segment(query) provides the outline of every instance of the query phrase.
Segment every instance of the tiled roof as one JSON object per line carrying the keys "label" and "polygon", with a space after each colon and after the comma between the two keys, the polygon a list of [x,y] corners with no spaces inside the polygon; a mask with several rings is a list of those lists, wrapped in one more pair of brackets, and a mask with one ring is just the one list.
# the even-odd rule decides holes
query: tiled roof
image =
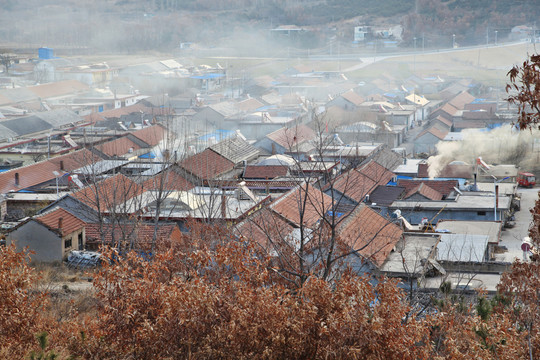
{"label": "tiled roof", "polygon": [[342,96],[342,97],[351,103],[355,105],[359,105],[364,102],[364,99],[362,97],[352,90],[350,90],[340,95]]}
{"label": "tiled roof", "polygon": [[45,131],[53,129],[52,125],[39,117],[35,115],[29,115],[18,118],[1,121],[1,125],[16,133],[19,136],[27,135]]}
{"label": "tiled roof", "polygon": [[397,243],[401,238],[403,232],[401,228],[395,224],[390,222],[373,210],[361,203],[338,228],[340,239],[353,250],[358,250],[357,253],[363,257],[369,259],[375,266],[380,267],[384,262]]}
{"label": "tiled roof", "polygon": [[251,112],[265,105],[259,101],[258,100],[253,98],[250,98],[245,100],[241,101],[236,104],[236,107],[243,112]]}
{"label": "tiled roof", "polygon": [[250,160],[254,158],[259,154],[259,150],[245,140],[239,136],[234,136],[209,147],[213,151],[229,160],[235,164],[237,164],[244,160]]}
{"label": "tiled roof", "polygon": [[399,199],[404,192],[405,188],[397,186],[389,186],[379,185],[370,195],[369,199],[371,203],[375,205],[386,206],[390,206],[395,200]]}
{"label": "tiled roof", "polygon": [[470,103],[474,101],[475,97],[465,91],[463,91],[448,102],[448,104],[452,105],[454,107],[459,110],[463,110],[465,107],[465,105]]}
{"label": "tiled roof", "polygon": [[[92,157],[87,149],[79,151],[53,158],[49,160],[36,163],[1,173],[0,174],[0,193],[6,193],[12,190],[16,191],[40,184],[56,178],[53,172],[54,170],[61,174],[83,166],[91,162]],[[16,186],[16,177],[19,183]],[[64,168],[62,169],[62,163]]]}
{"label": "tiled roof", "polygon": [[247,179],[273,179],[277,177],[286,176],[288,172],[288,167],[279,165],[269,165],[265,166],[255,165],[249,165],[251,166],[246,166],[244,172],[243,177]]}
{"label": "tiled roof", "polygon": [[444,124],[448,126],[450,128],[452,125],[452,121],[448,119],[444,118],[444,117],[439,115],[439,116],[436,117],[435,120],[439,121]]}
{"label": "tiled roof", "polygon": [[356,169],[351,169],[351,170],[341,175],[334,183],[333,188],[343,194],[347,197],[354,200],[358,203],[362,202],[367,194],[374,190],[377,185],[376,181],[363,174]]}
{"label": "tiled roof", "polygon": [[73,193],[72,196],[98,211],[105,212],[143,193],[143,188],[139,185],[122,174],[117,174],[98,183],[90,185],[80,190]]}
{"label": "tiled roof", "polygon": [[334,189],[345,195],[347,197],[354,200],[359,203],[363,201],[366,195],[371,193],[378,185],[385,185],[393,178],[394,174],[374,161],[371,161],[366,164],[358,168],[349,171],[341,175],[334,183]]}
{"label": "tiled roof", "polygon": [[429,133],[430,134],[441,140],[443,140],[448,133],[448,131],[444,132],[437,128],[432,126],[432,127],[429,128],[421,132],[415,139],[418,139],[425,135]]}
{"label": "tiled roof", "polygon": [[[51,211],[33,219],[43,224],[53,231],[60,232],[65,235],[70,234],[84,227],[86,223],[69,212],[62,208],[56,208],[55,210]],[[62,220],[60,225],[60,219]],[[61,230],[59,227],[61,224]]]}
{"label": "tiled roof", "polygon": [[281,217],[277,215],[268,209],[263,209],[256,213],[248,219],[239,224],[236,228],[236,232],[240,235],[249,240],[254,241],[260,245],[264,249],[268,251],[275,251],[274,247],[278,245],[282,242],[287,239],[288,235],[293,231],[293,226],[291,225]]}
{"label": "tiled roof", "polygon": [[[135,241],[140,243],[147,244],[151,242],[153,238],[155,226],[154,224],[140,223],[130,223],[126,224],[95,224],[88,224],[86,227],[86,234],[87,242],[94,242],[101,243],[103,237],[105,244],[110,244],[113,239],[113,233],[115,241]],[[157,242],[163,242],[176,241],[180,240],[181,236],[180,230],[176,224],[170,224],[159,224],[157,234]]]}
{"label": "tiled roof", "polygon": [[403,198],[403,199],[407,199],[412,196],[416,194],[419,194],[429,199],[430,200],[438,201],[443,199],[443,195],[439,192],[430,187],[423,182],[409,190]]}
{"label": "tiled roof", "polygon": [[450,104],[447,103],[436,110],[434,111],[440,110],[449,115],[449,116],[453,116],[457,113],[459,109],[456,108]]}
{"label": "tiled roof", "polygon": [[194,155],[181,162],[180,166],[188,172],[202,180],[210,180],[232,170],[234,167],[234,163],[210,149],[207,149],[202,152]]}
{"label": "tiled roof", "polygon": [[131,151],[135,151],[141,149],[141,147],[133,141],[126,136],[124,136],[117,139],[106,142],[102,144],[96,146],[95,148],[104,154],[111,157],[122,156],[126,155]]}
{"label": "tiled roof", "polygon": [[159,125],[155,125],[148,127],[132,132],[130,134],[141,140],[147,144],[152,147],[158,145],[165,137],[166,133],[166,129]]}
{"label": "tiled roof", "polygon": [[161,189],[167,191],[186,191],[191,189],[195,187],[193,184],[180,175],[173,169],[169,170],[156,175],[150,178],[143,183],[142,187],[146,190],[157,190]]}
{"label": "tiled roof", "polygon": [[309,141],[313,140],[316,136],[314,131],[310,128],[302,124],[292,128],[282,128],[275,131],[265,136],[287,150],[291,149],[294,150],[296,146]]}
{"label": "tiled roof", "polygon": [[403,179],[399,179],[397,185],[405,188],[406,196],[409,197],[416,188],[417,190],[420,184],[424,183],[432,190],[444,196],[448,196],[452,192],[454,191],[454,187],[458,186],[458,180],[421,180]]}
{"label": "tiled roof", "polygon": [[309,227],[313,227],[328,211],[332,209],[332,198],[319,190],[311,186],[307,186],[303,184],[288,192],[276,200],[270,207],[275,212],[282,216],[285,219],[299,227],[301,220],[301,215],[303,216],[302,221],[305,226]]}
{"label": "tiled roof", "polygon": [[390,171],[375,161],[371,161],[366,164],[358,168],[361,173],[367,176],[376,181],[379,185],[384,185],[390,181],[394,177],[394,173]]}
{"label": "tiled roof", "polygon": [[79,81],[75,80],[66,80],[44,84],[33,86],[29,86],[28,89],[39,97],[44,99],[56,97],[65,95],[69,95],[80,92],[90,90],[89,86]]}
{"label": "tiled roof", "polygon": [[93,113],[85,116],[85,120],[91,122],[95,122],[102,121],[109,118],[119,118],[123,115],[128,115],[134,113],[140,113],[141,111],[145,114],[158,115],[166,115],[171,113],[171,109],[164,107],[148,107],[140,102],[133,105],[104,111],[99,113]]}

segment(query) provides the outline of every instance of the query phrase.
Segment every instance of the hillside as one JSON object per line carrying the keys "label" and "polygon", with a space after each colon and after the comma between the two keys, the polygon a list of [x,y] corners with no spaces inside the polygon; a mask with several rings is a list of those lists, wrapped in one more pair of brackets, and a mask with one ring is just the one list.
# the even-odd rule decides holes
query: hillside
{"label": "hillside", "polygon": [[514,26],[525,24],[533,25],[535,20],[540,14],[540,5],[532,1],[516,2],[509,0],[482,0],[476,1],[454,0],[389,0],[381,1],[359,0],[225,0],[217,2],[213,0],[128,0],[66,1],[54,0],[17,2],[13,0],[0,0],[0,37],[3,42],[58,47],[88,47],[101,52],[134,52],[144,50],[171,50],[181,42],[195,42],[218,47],[226,38],[238,44],[247,33],[251,37],[268,37],[268,29],[278,26],[294,24],[311,30],[310,36],[302,40],[302,47],[314,48],[334,37],[346,42],[351,41],[352,27],[356,25],[404,26],[404,46],[413,47],[413,38],[423,38],[425,47],[451,44],[453,34],[460,45],[484,43],[492,41],[496,35],[503,40]]}

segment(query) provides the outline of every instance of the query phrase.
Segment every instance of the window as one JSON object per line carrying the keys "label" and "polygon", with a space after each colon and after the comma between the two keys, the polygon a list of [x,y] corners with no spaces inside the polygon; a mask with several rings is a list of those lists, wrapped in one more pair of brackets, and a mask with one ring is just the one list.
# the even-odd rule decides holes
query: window
{"label": "window", "polygon": [[72,247],[72,240],[70,237],[69,239],[65,239],[64,242],[64,248],[67,249]]}
{"label": "window", "polygon": [[479,216],[486,216],[486,211],[478,211],[477,214]]}

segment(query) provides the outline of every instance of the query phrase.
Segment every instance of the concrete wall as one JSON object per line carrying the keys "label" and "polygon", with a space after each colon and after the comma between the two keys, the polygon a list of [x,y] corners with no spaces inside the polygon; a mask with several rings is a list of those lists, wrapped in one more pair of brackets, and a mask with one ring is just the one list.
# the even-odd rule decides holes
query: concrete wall
{"label": "concrete wall", "polygon": [[29,221],[7,235],[6,240],[7,244],[15,243],[17,251],[20,251],[27,247],[36,254],[31,255],[32,261],[47,262],[61,261],[63,258],[63,242],[58,235],[48,229],[44,226],[33,220]]}

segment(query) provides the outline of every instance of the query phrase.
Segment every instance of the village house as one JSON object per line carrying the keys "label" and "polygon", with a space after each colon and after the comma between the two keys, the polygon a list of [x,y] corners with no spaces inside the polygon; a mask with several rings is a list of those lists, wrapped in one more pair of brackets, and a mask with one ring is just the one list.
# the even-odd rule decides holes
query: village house
{"label": "village house", "polygon": [[62,208],[57,208],[46,213],[33,217],[27,219],[9,230],[6,237],[6,243],[9,245],[14,243],[18,251],[22,251],[26,248],[33,252],[29,255],[33,261],[44,262],[55,262],[64,260],[71,250],[84,250],[86,241],[85,238],[85,222]]}

